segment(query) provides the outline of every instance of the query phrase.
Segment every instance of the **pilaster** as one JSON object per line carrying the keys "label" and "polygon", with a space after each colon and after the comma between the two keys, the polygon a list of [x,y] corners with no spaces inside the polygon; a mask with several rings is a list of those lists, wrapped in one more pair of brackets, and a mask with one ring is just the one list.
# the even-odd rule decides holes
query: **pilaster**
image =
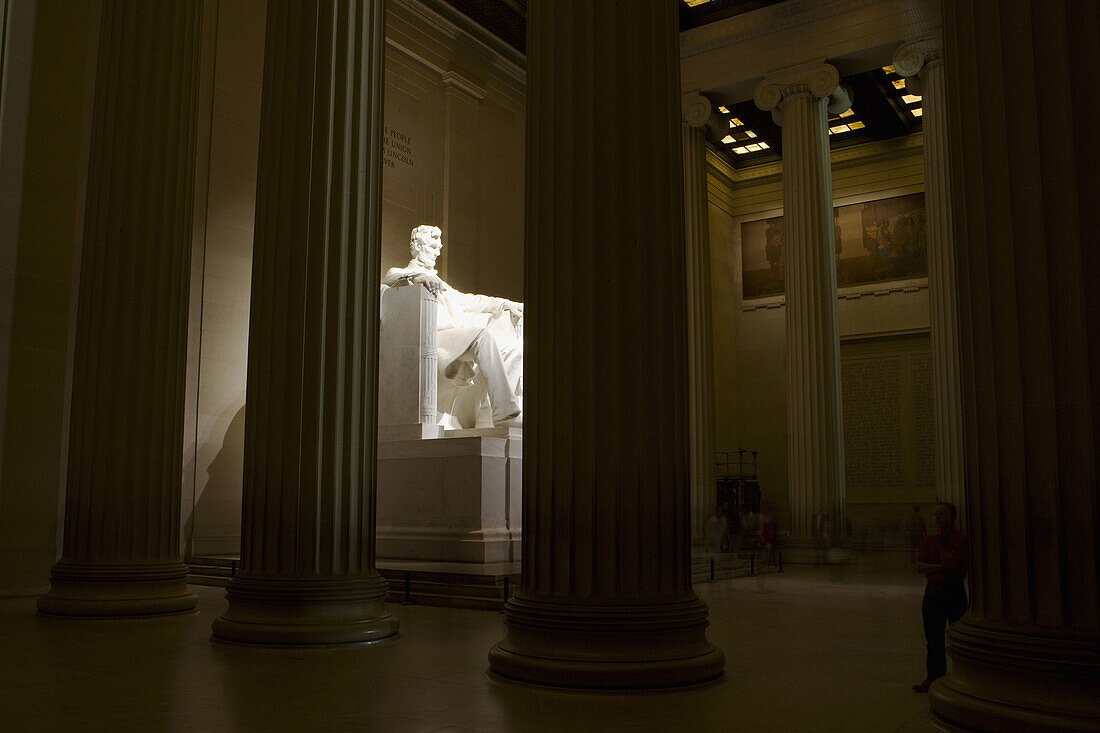
{"label": "pilaster", "polygon": [[923,97],[924,164],[931,345],[934,383],[933,398],[937,495],[940,500],[952,502],[959,509],[960,521],[965,521],[961,379],[959,360],[958,306],[947,122],[945,111],[944,67],[941,35],[938,31],[902,45],[894,54],[894,67],[906,80],[907,89]]}
{"label": "pilaster", "polygon": [[839,113],[851,105],[847,93],[839,86],[839,75],[835,67],[819,62],[777,72],[764,78],[755,91],[755,102],[782,126],[783,154],[784,252],[786,307],[788,458],[788,487],[791,511],[791,536],[785,558],[793,562],[821,562],[827,560],[826,547],[839,541],[844,527],[844,461],[832,186],[827,112]]}
{"label": "pilaster", "polygon": [[706,126],[713,113],[713,104],[702,94],[688,94],[682,98],[683,123],[681,127],[684,162],[684,198],[687,301],[689,416],[689,453],[691,484],[691,530],[694,544],[705,542],[706,522],[716,508],[716,490],[714,432],[714,402],[709,223],[706,158]]}
{"label": "pilaster", "polygon": [[444,203],[442,228],[446,234],[447,246],[443,251],[441,269],[448,282],[461,290],[478,293],[477,273],[478,269],[477,190],[478,170],[481,164],[475,142],[479,139],[480,107],[487,93],[480,83],[463,72],[451,69],[442,74],[444,143],[443,150],[443,197]]}

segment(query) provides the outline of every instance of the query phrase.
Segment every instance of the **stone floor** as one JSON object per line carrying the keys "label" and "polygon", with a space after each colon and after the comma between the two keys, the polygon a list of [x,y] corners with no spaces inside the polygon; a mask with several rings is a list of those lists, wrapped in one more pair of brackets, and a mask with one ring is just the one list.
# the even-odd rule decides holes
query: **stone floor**
{"label": "stone floor", "polygon": [[485,652],[504,634],[500,613],[392,605],[401,622],[401,638],[370,647],[291,650],[240,647],[210,642],[210,623],[226,607],[222,588],[193,587],[200,600],[197,615],[143,620],[61,620],[33,615],[34,599],[0,600],[0,729],[7,731],[606,731],[930,731],[926,697],[908,689],[923,676],[923,640],[920,628],[920,579],[907,568],[903,556],[879,554],[840,569],[788,565],[784,574],[726,580],[695,588],[711,609],[710,639],[727,653],[726,677],[715,684],[694,690],[637,694],[588,694],[546,690],[489,680]]}

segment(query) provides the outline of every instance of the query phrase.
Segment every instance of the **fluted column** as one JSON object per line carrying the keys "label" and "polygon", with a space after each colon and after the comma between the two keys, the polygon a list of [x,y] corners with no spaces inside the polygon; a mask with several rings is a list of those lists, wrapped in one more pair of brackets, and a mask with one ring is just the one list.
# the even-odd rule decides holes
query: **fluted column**
{"label": "fluted column", "polygon": [[709,99],[699,93],[683,97],[682,143],[684,159],[684,193],[688,351],[689,474],[691,478],[691,530],[694,543],[702,543],[706,536],[706,522],[717,506],[714,437],[714,398],[711,299],[709,222],[706,162],[706,124],[711,116],[713,107]]}
{"label": "fluted column", "polygon": [[241,568],[227,588],[228,611],[213,623],[214,636],[227,640],[274,644],[313,644],[370,641],[395,634],[398,622],[383,611],[387,585],[375,569],[374,536],[381,179],[384,3],[380,0],[321,1],[271,4],[268,11],[261,124],[248,363]]}
{"label": "fluted column", "polygon": [[934,384],[933,398],[937,495],[940,500],[950,501],[959,508],[961,522],[965,521],[961,382],[959,362],[957,290],[947,124],[944,106],[944,67],[941,36],[938,32],[902,45],[896,52],[893,60],[895,68],[906,80],[907,89],[922,96],[923,110],[925,199],[929,284],[931,346]]}
{"label": "fluted column", "polygon": [[[534,0],[528,4],[527,110],[526,285],[523,577],[519,591],[505,606],[507,637],[490,651],[490,667],[497,676],[541,684],[593,688],[640,688],[688,685],[720,676],[724,655],[706,641],[707,609],[691,589],[688,450],[685,268],[677,17],[675,5],[664,0]],[[631,125],[605,125],[607,109],[631,109]]]}
{"label": "fluted column", "polygon": [[788,485],[791,513],[791,536],[785,558],[793,562],[818,562],[827,559],[823,548],[840,537],[844,523],[844,481],[843,438],[831,164],[827,122],[829,112],[839,113],[851,105],[846,93],[839,85],[839,74],[833,65],[813,63],[768,75],[755,90],[755,102],[782,126],[783,156],[784,249],[786,307],[788,458]]}
{"label": "fluted column", "polygon": [[79,291],[71,409],[63,555],[51,572],[51,590],[37,602],[42,613],[81,616],[147,615],[180,612],[194,608],[197,599],[188,591],[179,543],[182,441],[199,56],[202,17],[200,0],[149,4],[135,0],[105,0],[102,10]]}
{"label": "fluted column", "polygon": [[944,730],[1100,730],[1100,494],[1097,481],[1100,442],[1100,249],[1095,244],[1100,225],[1096,163],[1100,156],[1094,121],[1100,118],[1100,100],[1092,86],[1100,71],[1100,7],[1085,0],[1021,0],[1011,3],[959,0],[944,4],[948,126],[951,142],[963,383],[966,489],[971,560],[969,613],[947,633],[954,669],[931,688],[932,717]]}

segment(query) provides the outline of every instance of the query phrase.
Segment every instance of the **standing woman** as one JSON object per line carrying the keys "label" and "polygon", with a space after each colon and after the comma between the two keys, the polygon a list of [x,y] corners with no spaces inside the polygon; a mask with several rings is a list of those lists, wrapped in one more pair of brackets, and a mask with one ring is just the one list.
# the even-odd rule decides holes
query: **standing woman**
{"label": "standing woman", "polygon": [[912,687],[915,692],[926,693],[934,681],[946,674],[945,630],[947,623],[954,622],[966,611],[968,601],[963,581],[966,574],[968,557],[966,535],[954,528],[958,510],[951,502],[942,502],[935,508],[934,519],[938,531],[925,537],[917,554],[917,572],[925,575],[927,581],[922,604],[923,627],[927,644],[926,679]]}

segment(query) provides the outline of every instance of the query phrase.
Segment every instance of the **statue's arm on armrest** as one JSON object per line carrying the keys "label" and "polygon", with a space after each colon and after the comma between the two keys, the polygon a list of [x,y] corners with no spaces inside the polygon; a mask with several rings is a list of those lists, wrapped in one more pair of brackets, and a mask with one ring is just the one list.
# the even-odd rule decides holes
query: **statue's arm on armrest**
{"label": "statue's arm on armrest", "polygon": [[393,287],[398,287],[414,283],[423,284],[432,294],[437,295],[441,292],[447,290],[448,286],[435,274],[409,268],[391,268],[383,278],[383,284]]}
{"label": "statue's arm on armrest", "polygon": [[452,296],[452,301],[457,298],[463,311],[473,313],[489,313],[495,315],[502,315],[507,312],[513,314],[517,319],[523,316],[523,303],[518,302],[499,297],[475,294],[466,294],[455,292]]}

